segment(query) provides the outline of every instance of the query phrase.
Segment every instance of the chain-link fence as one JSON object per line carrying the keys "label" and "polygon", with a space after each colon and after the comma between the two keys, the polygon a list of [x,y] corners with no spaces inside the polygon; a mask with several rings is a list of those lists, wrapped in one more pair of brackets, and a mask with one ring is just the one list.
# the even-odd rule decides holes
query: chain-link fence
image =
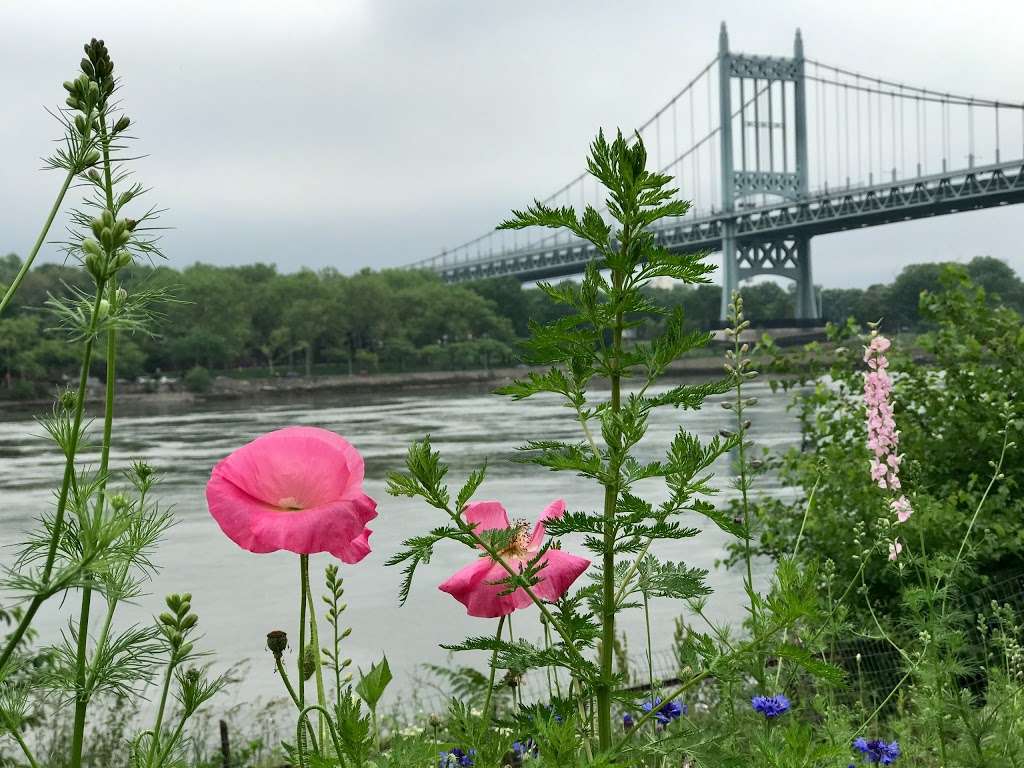
{"label": "chain-link fence", "polygon": [[[869,637],[853,637],[828,649],[825,658],[845,671],[848,684],[839,694],[845,698],[861,701],[865,706],[876,707],[897,685],[907,670],[906,663],[896,649],[884,639]],[[1024,615],[1024,573],[998,580],[977,590],[958,596],[954,602],[968,616],[991,615],[993,604],[1010,606],[1018,615]],[[678,655],[674,646],[654,650],[650,664],[645,654],[628,659],[627,683],[640,700],[650,686],[651,672],[657,688],[667,688],[678,682],[680,668]],[[425,679],[415,690],[397,701],[394,710],[397,719],[407,722],[445,711],[453,695],[437,680]],[[568,677],[555,671],[532,670],[518,682],[515,696],[525,704],[548,701],[552,695],[568,691]],[[499,695],[506,701],[511,700],[511,692],[500,672],[497,681]],[[977,626],[972,624],[968,642],[981,648],[981,639]]]}

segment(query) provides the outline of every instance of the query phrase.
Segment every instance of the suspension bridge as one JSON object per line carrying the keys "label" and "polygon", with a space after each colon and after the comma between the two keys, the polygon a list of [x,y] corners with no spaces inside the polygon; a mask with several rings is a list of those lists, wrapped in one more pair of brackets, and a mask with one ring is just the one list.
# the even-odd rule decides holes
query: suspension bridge
{"label": "suspension bridge", "polygon": [[[722,23],[717,56],[637,130],[657,168],[674,177],[683,197],[691,201],[690,212],[655,229],[658,242],[672,250],[722,252],[722,319],[731,293],[742,280],[759,275],[779,276],[796,282],[796,318],[813,319],[821,316],[813,282],[811,239],[817,235],[1024,202],[1024,102],[1002,101],[948,93],[868,75],[805,57],[800,30],[796,32],[791,58],[731,52],[726,27]],[[437,271],[448,283],[510,275],[524,281],[580,274],[595,255],[592,245],[567,234],[525,230],[517,232],[492,231],[410,266]],[[549,204],[606,209],[598,183],[584,171],[542,201]]]}

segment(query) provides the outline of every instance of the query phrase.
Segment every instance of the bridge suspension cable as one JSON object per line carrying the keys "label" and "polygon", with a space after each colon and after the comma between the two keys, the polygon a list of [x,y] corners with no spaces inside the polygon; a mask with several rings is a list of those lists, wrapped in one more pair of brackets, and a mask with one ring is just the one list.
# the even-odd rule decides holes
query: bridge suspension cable
{"label": "bridge suspension cable", "polygon": [[[680,187],[690,187],[685,181],[688,175],[692,183],[687,195],[693,204],[692,216],[698,215],[698,207],[706,214],[717,199],[717,165],[709,138],[717,132],[710,110],[708,116],[709,133],[697,138],[697,92],[704,88],[710,105],[715,85],[712,75],[719,60],[715,57],[647,119],[636,128],[636,133],[644,138],[649,155],[664,172],[672,171]],[[494,256],[507,252],[567,238],[566,233],[537,233],[531,238],[529,232],[498,232],[491,230],[438,255],[414,263],[413,267],[437,267],[446,264],[462,262],[478,257]],[[595,181],[588,181],[589,172],[583,171],[539,201],[549,205],[591,205],[599,210],[606,210],[600,196],[600,185]],[[684,141],[680,141],[680,134],[688,125],[689,131]],[[664,163],[665,155],[670,153],[673,160]],[[679,110],[690,111],[680,120]],[[681,144],[688,147],[681,154],[678,149]],[[702,149],[708,157],[698,156]],[[667,136],[671,120],[671,137]],[[662,120],[667,124],[663,131]]]}
{"label": "bridge suspension cable", "polygon": [[[814,112],[814,168],[811,175],[820,191],[855,188],[912,179],[934,173],[944,173],[964,165],[969,169],[1005,162],[1007,148],[1011,156],[1024,157],[1024,103],[955,94],[869,75],[808,58],[804,75],[813,104],[807,112]],[[1009,147],[1001,118],[1010,110],[1022,114],[1020,145]],[[833,110],[834,120],[824,119]]]}

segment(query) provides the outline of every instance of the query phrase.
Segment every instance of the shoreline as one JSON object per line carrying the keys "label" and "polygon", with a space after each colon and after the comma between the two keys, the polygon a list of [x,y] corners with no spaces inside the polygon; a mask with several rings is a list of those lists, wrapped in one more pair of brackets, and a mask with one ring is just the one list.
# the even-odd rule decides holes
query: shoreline
{"label": "shoreline", "polygon": [[[223,376],[216,377],[209,392],[195,393],[180,389],[151,392],[142,391],[139,385],[126,383],[118,394],[119,405],[133,410],[149,406],[164,407],[198,406],[245,401],[282,399],[304,395],[399,393],[399,392],[462,389],[488,391],[534,372],[546,370],[542,367],[519,366],[489,369],[378,374],[327,375],[265,379],[239,379]],[[668,378],[709,378],[724,374],[722,356],[679,359],[672,364],[666,374]],[[53,404],[51,399],[0,400],[0,417],[28,415]],[[101,404],[103,395],[102,387],[91,387],[87,400],[89,406]]]}

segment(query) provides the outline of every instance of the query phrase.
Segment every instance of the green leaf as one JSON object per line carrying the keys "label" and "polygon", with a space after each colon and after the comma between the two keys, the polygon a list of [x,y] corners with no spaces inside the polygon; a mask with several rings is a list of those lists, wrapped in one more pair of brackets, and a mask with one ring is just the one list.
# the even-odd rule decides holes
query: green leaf
{"label": "green leaf", "polygon": [[376,706],[388,685],[393,678],[385,655],[379,664],[372,664],[370,670],[365,674],[361,674],[359,681],[355,687],[356,692],[366,703],[372,711],[376,711]]}

